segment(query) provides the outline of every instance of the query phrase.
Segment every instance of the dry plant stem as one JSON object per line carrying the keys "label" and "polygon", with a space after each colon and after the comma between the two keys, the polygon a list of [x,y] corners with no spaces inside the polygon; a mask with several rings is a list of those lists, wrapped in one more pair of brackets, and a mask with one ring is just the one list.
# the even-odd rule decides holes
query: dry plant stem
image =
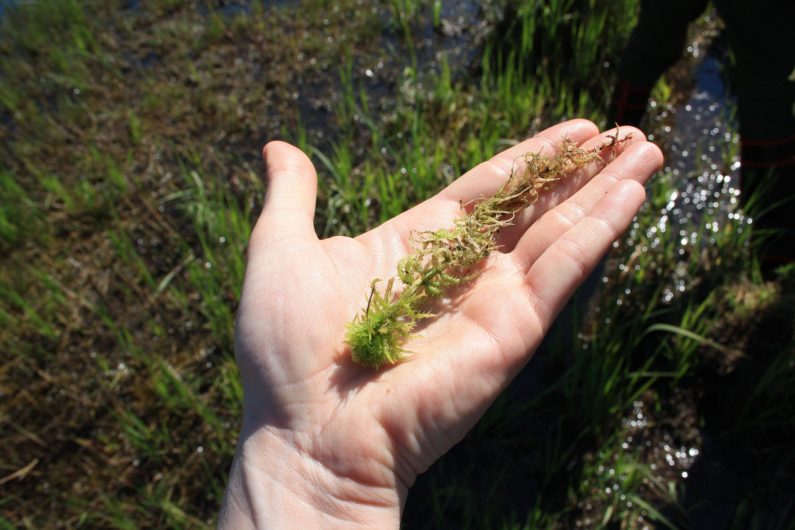
{"label": "dry plant stem", "polygon": [[556,155],[550,156],[537,153],[529,153],[521,157],[523,163],[515,164],[508,180],[494,196],[481,200],[469,214],[457,218],[452,228],[418,233],[413,242],[414,252],[400,261],[397,267],[397,277],[402,284],[402,289],[396,288],[395,278],[389,279],[382,292],[377,287],[379,280],[373,280],[366,308],[348,327],[346,337],[354,362],[377,369],[384,365],[398,363],[406,352],[403,345],[419,320],[434,316],[419,309],[433,298],[441,296],[446,289],[472,279],[472,267],[486,258],[497,248],[495,238],[500,229],[510,225],[518,212],[537,201],[540,195],[581,167],[596,161],[601,162],[601,153],[629,140],[631,135],[620,138],[617,133],[608,141],[591,150],[581,149],[569,139],[563,139]]}

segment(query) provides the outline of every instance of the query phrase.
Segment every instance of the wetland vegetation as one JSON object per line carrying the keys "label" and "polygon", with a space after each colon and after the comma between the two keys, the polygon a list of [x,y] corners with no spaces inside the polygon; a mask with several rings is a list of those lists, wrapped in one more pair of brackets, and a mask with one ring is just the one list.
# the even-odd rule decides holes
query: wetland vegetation
{"label": "wetland vegetation", "polygon": [[[363,0],[279,2],[186,0],[56,0],[8,4],[0,16],[0,468],[0,528],[211,528],[221,499],[238,431],[242,394],[233,355],[232,332],[248,234],[264,197],[259,149],[267,139],[282,138],[302,146],[318,166],[320,191],[316,227],[319,235],[358,234],[410,207],[491,154],[566,117],[587,117],[605,126],[615,64],[635,18],[638,0],[587,0],[450,2],[438,0]],[[785,268],[763,276],[756,257],[752,215],[737,208],[737,140],[725,107],[708,108],[725,122],[716,133],[700,135],[691,106],[691,72],[720,22],[708,17],[693,31],[691,53],[655,89],[647,127],[669,154],[669,163],[650,184],[648,202],[579,302],[574,302],[533,360],[464,441],[421,477],[407,500],[405,528],[790,528],[795,517],[795,347],[792,342],[795,271]]]}

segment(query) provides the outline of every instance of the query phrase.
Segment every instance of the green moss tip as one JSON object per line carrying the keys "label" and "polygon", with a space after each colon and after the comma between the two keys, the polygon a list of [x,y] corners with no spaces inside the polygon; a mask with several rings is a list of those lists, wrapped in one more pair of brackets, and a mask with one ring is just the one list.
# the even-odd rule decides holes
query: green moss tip
{"label": "green moss tip", "polygon": [[389,325],[374,329],[369,319],[360,319],[348,325],[346,341],[351,349],[351,357],[355,363],[374,369],[378,369],[388,364],[396,364],[402,359],[405,352],[400,344],[403,340],[403,336],[394,332]]}

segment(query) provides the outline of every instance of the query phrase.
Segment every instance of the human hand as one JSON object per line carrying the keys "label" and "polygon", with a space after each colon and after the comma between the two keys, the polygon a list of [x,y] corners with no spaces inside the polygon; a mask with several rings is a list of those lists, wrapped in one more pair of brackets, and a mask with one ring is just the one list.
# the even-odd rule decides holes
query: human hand
{"label": "human hand", "polygon": [[413,354],[400,364],[376,372],[354,364],[344,343],[345,327],[362,309],[373,278],[392,278],[397,262],[410,251],[411,232],[450,226],[463,204],[493,194],[507,178],[516,158],[528,152],[552,153],[565,136],[587,149],[603,144],[614,131],[599,134],[595,125],[583,119],[554,126],[475,167],[434,197],[357,238],[335,237],[319,241],[313,228],[317,181],[313,165],[299,149],[277,141],[264,147],[268,187],[263,211],[252,233],[236,329],[236,351],[244,388],[244,423],[219,522],[221,528],[398,527],[407,492],[416,477],[463,437],[532,355],[560,309],[627,226],[645,198],[643,184],[662,163],[662,153],[636,129],[621,128],[633,138],[615,148],[604,168],[591,165],[565,180],[516,217],[515,224],[500,235],[501,250],[492,254],[458,303],[434,319],[404,346]]}

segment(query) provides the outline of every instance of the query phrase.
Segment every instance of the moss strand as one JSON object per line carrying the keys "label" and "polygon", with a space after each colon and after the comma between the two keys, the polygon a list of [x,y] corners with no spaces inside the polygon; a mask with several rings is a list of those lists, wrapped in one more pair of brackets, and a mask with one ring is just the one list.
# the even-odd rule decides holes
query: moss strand
{"label": "moss strand", "polygon": [[470,213],[457,218],[452,228],[418,233],[413,240],[414,251],[399,262],[397,268],[397,277],[402,284],[402,289],[396,289],[395,278],[390,279],[382,291],[377,288],[381,280],[374,280],[371,285],[367,306],[347,327],[346,342],[351,349],[352,358],[356,363],[376,369],[385,365],[398,363],[407,352],[403,347],[419,320],[435,316],[419,309],[432,299],[441,296],[447,289],[473,279],[472,267],[486,258],[497,248],[496,235],[503,228],[512,224],[517,213],[537,201],[540,195],[581,167],[601,159],[601,153],[627,141],[631,135],[620,138],[617,133],[608,141],[591,150],[582,149],[569,139],[563,139],[556,155],[550,156],[539,153],[528,153],[522,157],[523,164],[514,167],[508,180],[494,196],[481,200]]}

